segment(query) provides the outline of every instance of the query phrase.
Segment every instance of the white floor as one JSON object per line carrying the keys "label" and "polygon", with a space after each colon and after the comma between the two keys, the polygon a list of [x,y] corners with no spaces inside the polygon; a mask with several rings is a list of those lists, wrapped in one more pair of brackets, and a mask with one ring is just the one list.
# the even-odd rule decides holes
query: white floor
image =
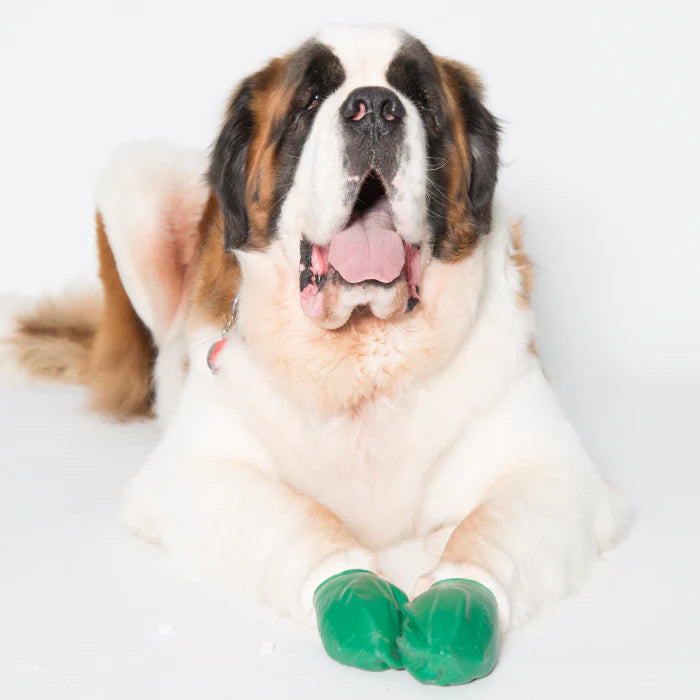
{"label": "white floor", "polygon": [[79,389],[49,386],[0,390],[0,697],[11,700],[42,698],[79,700],[161,698],[243,699],[266,698],[448,697],[497,698],[601,697],[700,698],[700,568],[697,561],[700,525],[697,391],[666,386],[611,387],[600,384],[566,388],[567,408],[605,472],[621,485],[638,510],[638,519],[629,537],[610,557],[607,578],[585,595],[548,609],[537,621],[509,636],[494,674],[466,688],[436,689],[419,686],[406,672],[367,673],[339,666],[326,657],[315,632],[276,618],[272,613],[179,578],[159,551],[129,537],[117,519],[119,495],[157,437],[155,424],[120,425],[108,423],[83,411],[83,395]]}

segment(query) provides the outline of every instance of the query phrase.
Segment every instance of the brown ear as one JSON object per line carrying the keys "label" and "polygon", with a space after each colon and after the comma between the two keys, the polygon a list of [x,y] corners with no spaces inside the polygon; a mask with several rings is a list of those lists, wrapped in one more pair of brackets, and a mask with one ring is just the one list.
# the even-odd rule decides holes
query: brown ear
{"label": "brown ear", "polygon": [[492,203],[498,172],[499,124],[483,103],[483,88],[476,74],[468,67],[458,62],[446,59],[437,59],[446,97],[446,106],[454,132],[455,146],[460,156],[452,165],[451,177],[461,179],[466,185],[466,195],[468,202],[468,211],[463,211],[457,206],[448,216],[448,233],[443,242],[445,248],[440,252],[447,257],[459,257],[469,250],[481,236],[490,230]]}
{"label": "brown ear", "polygon": [[262,247],[266,242],[266,228],[267,216],[258,216],[261,208],[266,215],[271,207],[274,181],[273,174],[274,169],[269,162],[265,162],[267,173],[266,187],[261,187],[260,176],[261,164],[270,153],[275,153],[274,140],[270,138],[272,124],[280,119],[280,112],[284,112],[289,92],[279,88],[285,59],[273,59],[262,69],[243,80],[234,92],[227,109],[225,119],[212,151],[208,173],[209,184],[219,201],[224,221],[224,239],[227,250],[246,247]]}
{"label": "brown ear", "polygon": [[223,216],[225,245],[228,250],[239,248],[259,249],[265,247],[274,235],[275,224],[283,201],[290,188],[303,144],[317,111],[305,109],[309,94],[317,94],[321,99],[334,90],[343,80],[342,66],[330,49],[312,39],[291,54],[273,59],[262,69],[245,79],[236,90],[229,104],[223,126],[213,148],[208,175],[209,183],[218,198]]}

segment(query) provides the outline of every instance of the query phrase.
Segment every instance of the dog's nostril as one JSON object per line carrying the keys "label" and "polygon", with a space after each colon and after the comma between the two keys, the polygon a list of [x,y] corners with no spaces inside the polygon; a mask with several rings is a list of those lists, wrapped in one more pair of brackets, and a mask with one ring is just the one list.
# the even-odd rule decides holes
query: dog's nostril
{"label": "dog's nostril", "polygon": [[356,111],[352,118],[353,121],[358,121],[362,119],[366,115],[367,111],[367,107],[363,101],[359,100],[356,104]]}
{"label": "dog's nostril", "polygon": [[400,119],[405,116],[405,110],[401,102],[392,98],[384,101],[382,108],[382,115],[385,120],[392,121],[396,119]]}
{"label": "dog's nostril", "polygon": [[359,121],[369,112],[371,112],[371,103],[364,94],[357,90],[352,92],[341,106],[340,111],[342,117],[349,121]]}

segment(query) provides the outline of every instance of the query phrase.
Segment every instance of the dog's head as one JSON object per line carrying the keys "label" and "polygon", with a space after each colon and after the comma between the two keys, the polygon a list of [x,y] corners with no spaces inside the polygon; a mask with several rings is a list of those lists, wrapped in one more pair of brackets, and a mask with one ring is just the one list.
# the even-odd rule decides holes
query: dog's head
{"label": "dog's head", "polygon": [[452,262],[466,257],[489,227],[498,162],[498,125],[482,103],[482,87],[472,71],[459,63],[434,56],[419,40],[392,29],[346,29],[326,31],[243,81],[231,99],[222,129],[214,147],[208,176],[223,211],[225,243],[228,249],[262,249],[279,240],[290,262],[299,271],[301,304],[305,314],[327,328],[339,328],[359,306],[384,319],[411,311],[420,300],[420,273],[433,258]]}

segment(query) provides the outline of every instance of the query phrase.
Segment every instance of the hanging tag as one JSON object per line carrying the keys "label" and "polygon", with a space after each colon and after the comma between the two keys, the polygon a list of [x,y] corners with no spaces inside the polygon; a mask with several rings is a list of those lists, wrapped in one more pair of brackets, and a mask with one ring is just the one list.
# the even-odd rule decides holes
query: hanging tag
{"label": "hanging tag", "polygon": [[223,349],[227,341],[227,338],[221,338],[212,344],[209,349],[207,355],[207,364],[212,373],[217,374],[219,370],[215,363],[218,356]]}
{"label": "hanging tag", "polygon": [[217,374],[219,369],[216,365],[216,360],[218,356],[223,349],[227,341],[227,336],[231,328],[237,317],[239,300],[237,295],[233,302],[230,316],[226,324],[222,329],[221,334],[221,338],[211,345],[207,353],[207,364],[210,370],[213,374]]}

